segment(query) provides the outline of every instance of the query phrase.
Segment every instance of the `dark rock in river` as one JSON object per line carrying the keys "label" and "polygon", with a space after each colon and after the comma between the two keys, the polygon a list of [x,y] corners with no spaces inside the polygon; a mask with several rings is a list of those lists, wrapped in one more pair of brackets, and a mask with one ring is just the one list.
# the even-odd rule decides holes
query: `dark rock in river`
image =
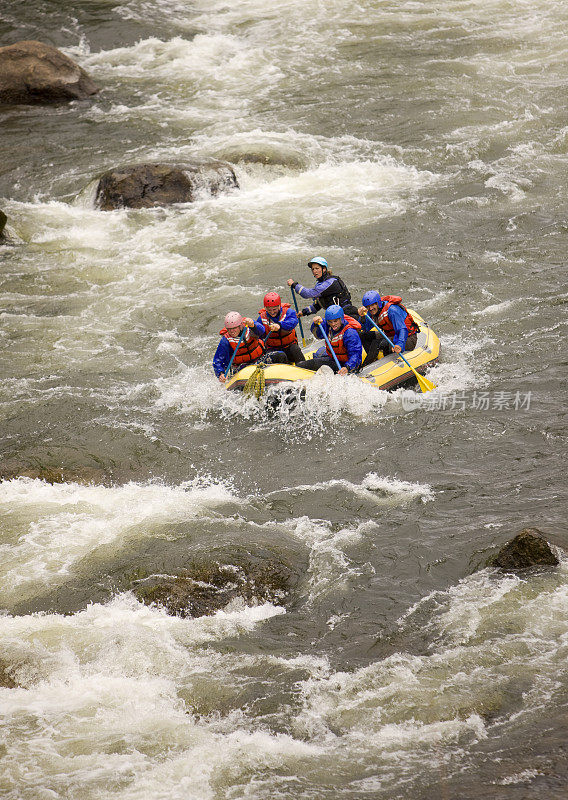
{"label": "dark rock in river", "polygon": [[489,566],[497,567],[505,571],[511,572],[537,566],[556,566],[559,562],[557,557],[553,552],[549,544],[539,530],[534,528],[523,530],[502,548],[497,555],[489,561]]}
{"label": "dark rock in river", "polygon": [[0,104],[55,104],[84,99],[98,92],[98,88],[84,70],[69,58],[55,48],[37,41],[22,41],[15,44],[0,48]]}
{"label": "dark rock in river", "polygon": [[152,576],[137,583],[133,590],[140,601],[148,605],[156,605],[162,607],[170,614],[183,617],[196,617],[211,614],[223,608],[232,600],[240,598],[248,604],[270,602],[281,605],[285,602],[290,593],[290,571],[284,564],[266,563],[251,563],[246,565],[218,564],[193,565],[189,570],[178,576]]}
{"label": "dark rock in river", "polygon": [[231,164],[215,160],[209,160],[175,165],[160,163],[135,165],[113,169],[101,175],[96,194],[96,205],[103,210],[111,210],[124,207],[135,208],[148,208],[180,203],[192,202],[201,194],[216,196],[226,190],[238,188],[237,178]]}
{"label": "dark rock in river", "polygon": [[7,217],[5,213],[0,210],[0,241],[5,240],[5,236],[4,231],[7,221]]}
{"label": "dark rock in river", "polygon": [[4,661],[0,660],[0,687],[5,688],[16,688],[18,684],[14,677],[12,668]]}
{"label": "dark rock in river", "polygon": [[56,466],[23,464],[16,460],[8,460],[0,463],[0,480],[10,480],[22,478],[38,479],[50,484],[69,483],[77,483],[83,485],[104,484],[109,482],[110,478],[103,469],[84,466],[80,466],[73,469]]}

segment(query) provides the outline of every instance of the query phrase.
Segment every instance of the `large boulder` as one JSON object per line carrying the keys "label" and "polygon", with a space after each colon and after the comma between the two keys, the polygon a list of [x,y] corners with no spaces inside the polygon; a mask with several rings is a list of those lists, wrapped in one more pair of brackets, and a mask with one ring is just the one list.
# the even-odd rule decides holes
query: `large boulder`
{"label": "large boulder", "polygon": [[96,205],[103,210],[111,210],[125,207],[132,208],[147,208],[194,201],[199,196],[215,196],[224,191],[238,187],[238,182],[234,171],[230,163],[214,160],[205,160],[181,164],[154,163],[129,166],[113,169],[101,175],[96,194]]}
{"label": "large boulder", "polygon": [[165,609],[170,614],[183,617],[196,617],[211,614],[223,608],[232,600],[241,599],[248,604],[270,602],[281,605],[288,599],[290,592],[291,571],[283,563],[252,563],[226,564],[213,563],[194,565],[180,575],[152,577],[136,581],[133,590],[140,601],[150,605],[156,605]]}
{"label": "large boulder", "polygon": [[560,562],[541,532],[537,529],[531,528],[522,531],[509,542],[503,546],[497,555],[490,560],[489,565],[499,568],[507,572],[512,572],[538,566],[556,566]]}
{"label": "large boulder", "polygon": [[4,230],[7,222],[7,218],[6,214],[2,211],[0,209],[0,240],[1,242],[4,238],[5,240],[5,235]]}
{"label": "large boulder", "polygon": [[85,99],[99,91],[87,73],[68,57],[55,48],[37,41],[23,41],[0,48],[0,104],[56,104]]}

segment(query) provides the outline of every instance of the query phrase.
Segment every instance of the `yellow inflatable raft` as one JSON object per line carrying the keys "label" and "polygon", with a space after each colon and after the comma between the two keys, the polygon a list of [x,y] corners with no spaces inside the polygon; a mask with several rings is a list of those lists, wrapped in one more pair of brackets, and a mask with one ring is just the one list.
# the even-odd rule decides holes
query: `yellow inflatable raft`
{"label": "yellow inflatable raft", "polygon": [[[391,390],[403,384],[417,380],[405,362],[393,353],[377,360],[357,373],[359,379],[380,389]],[[416,371],[422,374],[438,360],[440,346],[438,337],[418,313],[409,309],[410,313],[420,328],[415,349],[404,353],[405,357]],[[293,383],[312,379],[316,373],[312,371],[285,364],[263,365],[263,384],[267,387],[271,385]],[[252,364],[237,371],[224,383],[227,390],[242,390],[259,365]],[[316,344],[304,350],[306,359],[312,358],[317,349],[323,345],[318,339]]]}

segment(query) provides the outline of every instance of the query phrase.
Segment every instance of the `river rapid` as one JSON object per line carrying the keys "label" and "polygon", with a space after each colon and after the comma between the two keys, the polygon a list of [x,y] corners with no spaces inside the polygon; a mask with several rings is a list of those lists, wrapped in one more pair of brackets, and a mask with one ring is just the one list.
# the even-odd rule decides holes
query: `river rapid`
{"label": "river rapid", "polygon": [[[0,543],[0,707],[2,714],[0,795],[11,800],[163,800],[378,798],[386,800],[566,798],[565,730],[568,719],[568,560],[542,575],[505,576],[477,566],[520,529],[533,524],[565,545],[565,335],[568,165],[568,5],[548,0],[359,0],[233,0],[75,0],[3,0],[0,45],[36,38],[59,47],[86,69],[103,91],[91,102],[54,107],[11,107],[1,110],[0,207],[8,214],[12,245],[0,249],[0,416],[1,422]],[[323,254],[359,300],[367,288],[400,295],[440,334],[442,358],[427,376],[439,386],[438,399],[410,408],[402,390],[387,395],[352,378],[315,377],[302,403],[273,407],[223,391],[209,366],[226,310],[256,312],[267,289],[284,290],[288,276],[309,283],[306,261]],[[181,619],[139,602],[130,590],[139,576],[178,574],[196,561],[237,565],[248,558],[285,563],[293,578],[290,603],[234,602],[213,616]],[[111,166],[144,161],[179,161],[195,156],[219,157],[233,163],[241,189],[172,208],[102,212],[94,208],[95,178]],[[40,478],[59,469],[65,481],[53,484]]]}

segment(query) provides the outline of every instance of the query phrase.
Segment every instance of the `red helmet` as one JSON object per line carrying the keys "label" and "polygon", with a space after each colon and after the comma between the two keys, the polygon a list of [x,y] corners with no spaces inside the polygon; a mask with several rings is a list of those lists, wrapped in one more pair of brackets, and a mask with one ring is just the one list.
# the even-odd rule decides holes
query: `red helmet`
{"label": "red helmet", "polygon": [[269,307],[281,307],[281,299],[279,294],[275,292],[270,292],[265,295],[264,300],[264,307],[268,308]]}

